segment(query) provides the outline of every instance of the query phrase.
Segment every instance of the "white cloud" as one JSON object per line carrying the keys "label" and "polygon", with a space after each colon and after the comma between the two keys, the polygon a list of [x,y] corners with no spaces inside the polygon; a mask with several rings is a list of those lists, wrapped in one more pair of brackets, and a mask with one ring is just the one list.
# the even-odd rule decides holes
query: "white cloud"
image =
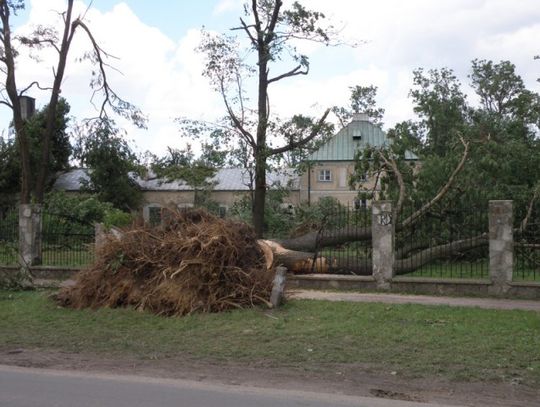
{"label": "white cloud", "polygon": [[[421,0],[380,0],[376,2],[363,2],[343,0],[312,0],[307,4],[311,9],[322,11],[342,30],[341,35],[346,39],[367,42],[357,48],[336,52],[335,62],[331,51],[320,48],[314,51],[309,48],[313,71],[317,69],[316,64],[323,64],[329,73],[322,80],[320,75],[304,78],[299,92],[294,92],[295,99],[287,98],[286,84],[275,94],[280,96],[275,103],[282,106],[281,100],[298,111],[309,107],[316,101],[320,103],[340,100],[343,105],[348,97],[347,87],[356,84],[368,85],[373,84],[379,87],[379,103],[386,109],[385,122],[390,125],[397,121],[411,118],[413,113],[408,94],[412,84],[412,70],[419,67],[432,68],[448,67],[454,69],[462,83],[467,83],[471,60],[475,58],[491,59],[497,62],[506,59],[516,64],[518,72],[532,89],[539,90],[535,79],[540,76],[540,61],[533,61],[533,56],[540,53],[540,47],[535,39],[540,36],[540,11],[537,0],[451,0],[443,1]],[[318,61],[317,54],[325,54],[324,59]],[[340,52],[347,54],[348,58],[341,56]]]}
{"label": "white cloud", "polygon": [[[389,126],[398,121],[412,118],[412,107],[408,95],[412,82],[412,70],[419,67],[429,68],[446,66],[454,69],[462,82],[466,84],[472,58],[510,59],[532,89],[539,90],[535,79],[540,76],[540,61],[534,61],[533,56],[540,53],[540,47],[536,40],[540,35],[540,8],[537,0],[381,0],[374,2],[343,0],[311,0],[303,3],[312,9],[322,11],[340,27],[344,39],[368,41],[357,48],[326,48],[315,44],[301,48],[310,55],[311,75],[281,82],[271,88],[272,111],[287,115],[297,113],[320,114],[327,106],[347,104],[349,86],[374,84],[379,87],[378,101],[386,110],[385,123]],[[220,99],[201,74],[203,65],[202,58],[194,50],[200,39],[199,29],[187,29],[177,38],[170,38],[157,28],[148,26],[129,8],[129,0],[124,0],[105,13],[91,8],[87,16],[91,29],[104,49],[120,59],[109,62],[123,73],[110,72],[110,82],[118,93],[139,106],[149,115],[149,131],[140,131],[128,126],[130,136],[136,140],[140,150],[164,151],[168,144],[178,147],[184,142],[179,139],[178,128],[172,120],[177,116],[211,119],[223,114],[224,110]],[[62,95],[73,105],[73,113],[80,117],[97,114],[88,103],[91,93],[88,86],[91,69],[87,63],[69,63]],[[49,53],[39,65],[24,57],[20,57],[18,77],[20,85],[36,79],[50,85],[53,54]],[[32,0],[29,24],[58,22],[58,15],[51,11],[65,8],[64,0]],[[241,13],[242,0],[219,0],[213,10],[213,15],[231,18]],[[72,57],[80,56],[90,46],[82,34],[73,44]],[[85,5],[79,0],[76,7],[78,13],[84,12]],[[41,106],[47,99],[35,92]]]}
{"label": "white cloud", "polygon": [[213,11],[213,15],[219,15],[230,12],[234,11],[238,11],[242,10],[243,0],[220,0],[214,8]]}
{"label": "white cloud", "polygon": [[[151,150],[160,153],[165,151],[167,145],[181,147],[185,142],[179,138],[178,126],[174,122],[175,117],[184,116],[195,118],[219,116],[221,109],[220,101],[202,76],[202,58],[194,51],[200,39],[199,30],[191,30],[182,38],[176,42],[166,36],[156,28],[143,24],[126,3],[120,3],[104,13],[92,8],[86,16],[86,21],[98,43],[106,52],[114,56],[107,61],[114,69],[107,69],[109,82],[118,95],[141,108],[149,119],[147,131],[139,130],[124,120],[118,118],[118,124],[126,128],[130,139],[134,139],[139,151]],[[98,96],[94,97],[95,107],[89,104],[92,94],[89,84],[93,67],[86,61],[81,63],[73,61],[92,48],[83,31],[77,33],[70,52],[71,59],[66,70],[62,94],[72,106],[72,111],[79,119],[97,116],[101,100]],[[56,62],[56,54],[51,51],[42,55],[42,62],[38,64],[21,55],[19,61],[18,81],[20,86],[37,79],[43,84],[50,84],[52,80],[51,71]],[[30,21],[18,31],[24,31],[37,24],[49,24],[61,28],[58,16],[53,10],[61,10],[65,5],[63,0],[55,0],[46,2],[34,0],[31,4]],[[31,95],[37,98],[38,107],[48,102],[48,93],[34,91]],[[85,11],[84,4],[77,2],[75,16]]]}

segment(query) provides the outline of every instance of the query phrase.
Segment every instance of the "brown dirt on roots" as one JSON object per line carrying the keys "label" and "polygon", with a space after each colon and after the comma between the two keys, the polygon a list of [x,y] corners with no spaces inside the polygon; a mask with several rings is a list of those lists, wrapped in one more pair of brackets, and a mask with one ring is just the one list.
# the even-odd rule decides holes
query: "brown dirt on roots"
{"label": "brown dirt on roots", "polygon": [[273,274],[267,268],[264,254],[260,248],[252,228],[244,223],[221,219],[203,210],[180,211],[176,210],[165,210],[163,214],[164,224],[155,227],[145,226],[135,226],[122,232],[121,237],[107,236],[106,241],[96,252],[96,260],[92,267],[79,273],[75,278],[75,285],[63,288],[56,296],[56,300],[60,305],[75,308],[121,307],[131,306],[139,310],[147,310],[160,315],[184,315],[196,312],[218,312],[234,308],[243,308],[261,304],[268,304]]}

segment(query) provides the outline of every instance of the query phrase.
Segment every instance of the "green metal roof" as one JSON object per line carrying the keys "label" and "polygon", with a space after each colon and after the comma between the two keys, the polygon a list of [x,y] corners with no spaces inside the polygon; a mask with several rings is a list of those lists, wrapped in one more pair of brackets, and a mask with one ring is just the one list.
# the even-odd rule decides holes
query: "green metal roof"
{"label": "green metal roof", "polygon": [[[356,151],[364,149],[369,146],[374,147],[382,147],[391,143],[391,140],[386,137],[386,133],[379,127],[368,121],[366,115],[359,114],[354,117],[352,121],[316,151],[310,155],[308,159],[312,161],[353,161]],[[416,160],[419,158],[413,153],[406,150],[405,157],[406,160]]]}

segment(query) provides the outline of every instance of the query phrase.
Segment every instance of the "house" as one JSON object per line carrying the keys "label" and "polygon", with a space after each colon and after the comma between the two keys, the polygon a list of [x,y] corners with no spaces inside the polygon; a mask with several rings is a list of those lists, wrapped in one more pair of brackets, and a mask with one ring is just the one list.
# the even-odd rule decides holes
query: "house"
{"label": "house", "polygon": [[[195,190],[181,180],[168,182],[158,178],[136,179],[143,192],[144,203],[143,212],[144,219],[152,218],[151,212],[163,207],[192,207],[195,201]],[[241,168],[225,168],[218,170],[210,181],[213,185],[211,192],[211,199],[219,204],[221,213],[225,214],[234,203],[250,193],[251,178],[248,170]],[[271,188],[285,187],[289,189],[289,193],[284,202],[296,206],[300,203],[299,194],[298,176],[291,170],[284,170],[279,172],[267,171],[267,185]]]}
{"label": "house", "polygon": [[[170,182],[151,176],[142,178],[135,175],[134,179],[139,186],[143,194],[143,217],[147,220],[154,218],[160,211],[161,207],[172,207],[185,208],[194,206],[196,190],[181,180]],[[210,181],[213,185],[211,192],[212,200],[219,204],[221,213],[225,214],[234,202],[249,194],[251,179],[248,170],[240,168],[226,168],[218,170]],[[286,187],[289,191],[284,204],[296,206],[300,203],[300,192],[298,176],[291,170],[284,170],[279,172],[267,171],[267,183],[270,188]],[[87,169],[73,169],[73,170],[60,174],[56,180],[53,189],[65,191],[69,193],[77,193],[81,191],[83,182],[89,179]]]}
{"label": "house", "polygon": [[[300,201],[313,203],[324,197],[332,196],[345,205],[353,203],[357,205],[368,205],[367,200],[361,201],[356,200],[359,191],[351,190],[349,183],[349,179],[354,170],[354,157],[358,150],[362,150],[368,147],[383,147],[389,145],[391,141],[380,127],[370,122],[369,117],[363,113],[358,113],[353,116],[352,121],[316,151],[309,156],[308,160],[312,163],[309,168],[301,177],[299,181],[300,189]],[[380,190],[380,185],[375,185],[376,180],[365,176],[363,189],[373,191],[376,195]],[[408,150],[405,154],[405,160],[415,161],[419,160],[417,156]]]}
{"label": "house", "polygon": [[[309,156],[310,169],[299,177],[292,169],[284,169],[278,172],[274,171],[267,171],[267,183],[270,188],[287,187],[290,191],[283,205],[286,210],[305,202],[314,203],[324,197],[334,197],[344,204],[368,205],[369,200],[357,201],[358,191],[350,190],[349,179],[354,169],[354,158],[357,151],[369,147],[384,147],[391,143],[382,129],[371,122],[366,114],[355,114],[351,122],[317,150]],[[162,207],[190,207],[194,205],[196,190],[181,180],[169,182],[151,175],[145,178],[133,177],[143,192],[143,217],[148,220],[157,215]],[[252,182],[249,171],[241,168],[225,168],[218,170],[210,181],[213,185],[211,192],[211,199],[220,205],[220,212],[225,213],[238,200],[250,193]],[[81,181],[89,178],[86,169],[76,169],[60,175],[55,183],[54,188],[71,192],[81,191]],[[380,186],[376,184],[376,180],[365,177],[363,188],[378,194]],[[404,154],[406,160],[415,161],[419,159],[416,155],[408,151]]]}

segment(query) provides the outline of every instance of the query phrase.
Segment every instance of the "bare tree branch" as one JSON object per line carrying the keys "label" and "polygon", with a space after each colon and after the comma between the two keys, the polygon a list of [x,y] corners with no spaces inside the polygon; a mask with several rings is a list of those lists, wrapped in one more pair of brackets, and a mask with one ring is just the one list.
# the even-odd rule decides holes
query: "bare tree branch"
{"label": "bare tree branch", "polygon": [[390,168],[399,186],[399,193],[398,200],[396,206],[396,216],[401,213],[406,194],[406,189],[402,174],[398,167],[398,166],[393,156],[386,157],[383,151],[379,149],[379,155],[384,162],[385,162],[386,166]]}
{"label": "bare tree branch", "polygon": [[43,90],[51,90],[54,88],[50,87],[42,87],[37,81],[33,81],[32,83],[25,88],[19,92],[19,96],[23,96],[25,92],[27,92],[32,86],[36,86],[38,89]]}
{"label": "bare tree branch", "polygon": [[257,39],[254,37],[249,29],[250,27],[257,28],[253,25],[247,25],[243,19],[241,18],[240,17],[241,27],[237,27],[230,29],[233,30],[241,30],[245,31],[249,38],[252,43],[253,46],[257,46]]}
{"label": "bare tree branch", "polygon": [[250,132],[246,130],[242,122],[238,118],[232,109],[227,99],[225,90],[223,84],[221,84],[222,92],[221,92],[224,103],[228,113],[234,125],[239,131],[246,141],[252,148],[256,148],[256,143],[253,137]]}
{"label": "bare tree branch", "polygon": [[43,202],[44,197],[46,180],[48,175],[48,165],[50,153],[50,144],[55,125],[57,107],[69,51],[70,47],[75,31],[76,26],[75,22],[71,23],[73,7],[73,0],[69,0],[65,14],[65,18],[64,29],[60,46],[59,56],[57,64],[56,71],[50,97],[46,121],[46,127],[42,142],[41,160],[37,176],[37,180],[35,189],[36,201]]}
{"label": "bare tree branch", "polygon": [[327,109],[319,120],[315,126],[313,126],[312,130],[309,136],[296,142],[292,142],[287,145],[277,148],[273,149],[269,149],[269,155],[280,154],[305,145],[315,138],[319,133],[331,109]]}
{"label": "bare tree branch", "polygon": [[[283,4],[282,0],[275,0],[274,8],[273,9],[272,16],[268,24],[266,37],[264,40],[265,45],[269,45],[275,38],[275,30],[279,17],[280,10]],[[253,4],[257,1],[253,0]]]}
{"label": "bare tree branch", "polygon": [[253,15],[255,22],[255,26],[254,24],[257,34],[257,43],[256,41],[258,47],[262,42],[263,38],[262,37],[261,23],[258,12],[257,7],[257,0],[252,0],[252,9]]}
{"label": "bare tree branch", "polygon": [[58,52],[56,53],[60,53],[60,49],[56,44],[54,40],[49,38],[40,38],[36,37],[32,38],[24,37],[19,37],[19,39],[21,43],[30,47],[36,47],[36,48],[44,44],[47,44],[52,47]]}
{"label": "bare tree branch", "polygon": [[287,77],[290,77],[300,75],[307,75],[309,72],[309,68],[305,69],[307,70],[301,70],[302,66],[303,65],[298,65],[293,69],[288,72],[282,74],[270,79],[268,79],[268,84],[273,83],[271,82],[276,82]]}

